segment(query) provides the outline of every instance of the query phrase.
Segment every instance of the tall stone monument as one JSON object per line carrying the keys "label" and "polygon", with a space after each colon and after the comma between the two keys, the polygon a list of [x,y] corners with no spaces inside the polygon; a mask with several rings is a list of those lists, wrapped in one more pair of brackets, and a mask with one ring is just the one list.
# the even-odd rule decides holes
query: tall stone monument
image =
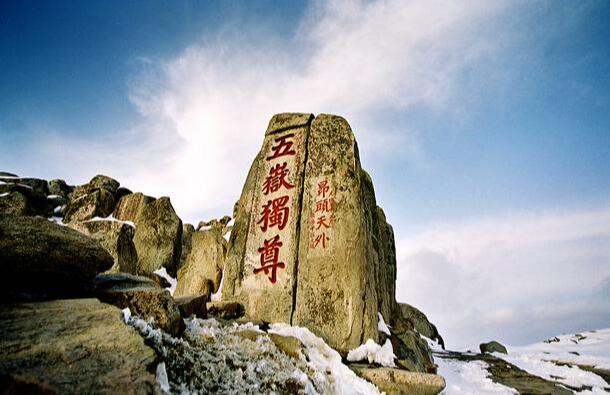
{"label": "tall stone monument", "polygon": [[334,115],[278,114],[271,119],[261,149],[250,170],[236,210],[235,225],[232,232],[226,259],[223,283],[223,300],[235,300],[243,303],[249,318],[272,322],[281,322],[308,327],[339,351],[348,351],[369,339],[378,340],[377,322],[379,311],[389,323],[396,308],[394,295],[396,272],[395,252],[392,228],[386,222],[384,213],[376,204],[371,178],[361,168],[357,145],[349,124],[342,118]]}

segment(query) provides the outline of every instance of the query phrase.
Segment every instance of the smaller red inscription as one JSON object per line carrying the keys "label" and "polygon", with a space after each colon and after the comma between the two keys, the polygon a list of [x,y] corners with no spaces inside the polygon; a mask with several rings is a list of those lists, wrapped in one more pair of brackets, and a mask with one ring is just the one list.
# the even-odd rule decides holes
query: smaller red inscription
{"label": "smaller red inscription", "polygon": [[283,244],[280,240],[280,236],[278,235],[269,240],[265,240],[262,247],[258,248],[258,252],[260,253],[260,260],[261,268],[254,268],[254,275],[263,272],[267,275],[271,283],[275,284],[277,280],[277,274],[276,272],[278,268],[284,269],[286,265],[282,262],[279,262],[279,256],[280,248]]}
{"label": "smaller red inscription", "polygon": [[317,194],[318,196],[322,196],[322,198],[326,198],[326,194],[328,194],[330,190],[330,188],[328,185],[328,181],[326,180],[324,180],[319,183],[318,184],[318,190]]}
{"label": "smaller red inscription", "polygon": [[271,156],[266,157],[267,161],[283,156],[288,155],[297,155],[293,148],[294,143],[288,139],[294,137],[294,133],[290,133],[279,137],[274,140],[277,144],[271,148],[273,152]]}

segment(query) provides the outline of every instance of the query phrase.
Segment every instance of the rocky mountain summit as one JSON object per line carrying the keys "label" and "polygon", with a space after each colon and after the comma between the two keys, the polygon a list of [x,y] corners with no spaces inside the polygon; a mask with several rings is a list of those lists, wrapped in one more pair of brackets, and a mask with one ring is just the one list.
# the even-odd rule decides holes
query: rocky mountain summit
{"label": "rocky mountain summit", "polygon": [[[577,391],[607,391],[608,372],[604,361],[572,358],[577,354],[563,354],[552,361],[562,372],[543,372],[524,365],[533,354],[523,351],[520,355],[496,342],[481,344],[481,353],[447,351],[438,330],[418,308],[396,301],[396,255],[393,230],[376,201],[372,179],[362,168],[357,144],[347,120],[334,115],[280,114],[273,116],[231,216],[190,224],[182,222],[168,197],[156,198],[129,190],[111,177],[96,174],[87,184],[72,186],[61,180],[42,180],[0,171],[0,268],[4,281],[0,306],[0,390],[10,394],[132,393],[315,394],[439,394],[486,393],[562,394]],[[566,366],[575,366],[591,375],[576,381]],[[535,357],[547,364],[545,351]],[[482,386],[470,385],[473,378]]]}
{"label": "rocky mountain summit", "polygon": [[61,180],[44,180],[0,172],[0,266],[5,278],[0,309],[0,387],[7,393],[378,393],[439,393],[444,385],[424,336],[443,341],[435,328],[418,309],[395,302],[396,265],[393,232],[375,198],[372,181],[360,165],[357,143],[346,120],[333,115],[279,114],[271,119],[260,152],[254,161],[232,216],[184,225],[167,197],[156,198],[129,190],[113,178],[99,174],[83,185],[72,186]]}

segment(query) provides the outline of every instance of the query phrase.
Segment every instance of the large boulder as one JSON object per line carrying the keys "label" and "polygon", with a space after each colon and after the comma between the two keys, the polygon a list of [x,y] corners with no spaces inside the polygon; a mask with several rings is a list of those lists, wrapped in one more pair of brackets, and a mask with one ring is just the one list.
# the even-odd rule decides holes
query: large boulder
{"label": "large boulder", "polygon": [[165,267],[168,273],[174,277],[176,276],[176,271],[179,264],[181,251],[182,222],[175,212],[168,197],[161,197],[143,207],[141,214],[137,219],[134,240],[138,256],[137,272],[140,274],[147,273],[151,273],[160,268]]}
{"label": "large boulder", "polygon": [[95,299],[80,299],[76,300],[60,300],[38,303],[6,304],[0,305],[0,383],[0,393],[71,394],[146,394],[159,393],[155,377],[151,372],[156,368],[156,357],[154,351],[145,345],[141,336],[123,322],[121,311],[115,307],[102,303]]}
{"label": "large boulder", "polygon": [[139,192],[128,194],[120,198],[113,213],[113,217],[119,220],[133,222],[137,224],[139,218],[142,213],[145,206],[155,200],[153,197],[147,196]]}
{"label": "large boulder", "polygon": [[392,320],[394,329],[398,331],[409,330],[409,329],[417,331],[419,334],[437,342],[444,348],[444,341],[437,329],[436,326],[429,321],[425,314],[418,309],[406,303],[398,303],[398,310]]}
{"label": "large boulder", "polygon": [[183,224],[182,235],[182,240],[181,244],[182,246],[181,251],[180,262],[178,267],[178,271],[183,267],[190,252],[192,247],[192,237],[195,230],[194,226],[191,224]]}
{"label": "large boulder", "polygon": [[506,354],[508,353],[506,347],[500,343],[496,341],[491,341],[489,342],[480,344],[479,346],[481,353],[491,353],[495,352],[499,353]]}
{"label": "large boulder", "polygon": [[249,318],[271,322],[284,322],[309,328],[341,352],[345,353],[369,339],[378,341],[378,311],[389,324],[395,309],[396,262],[393,233],[376,201],[372,182],[361,166],[356,140],[346,119],[333,115],[277,114],[270,120],[261,149],[251,168],[235,211],[235,222],[230,237],[223,276],[222,299],[243,304]]}
{"label": "large boulder", "polygon": [[69,201],[66,208],[64,216],[64,222],[67,223],[85,221],[97,217],[107,217],[113,212],[115,201],[112,193],[105,189],[97,189],[89,193],[78,195],[74,195],[75,191]]}
{"label": "large boulder", "polygon": [[9,192],[0,193],[0,215],[19,215],[17,216],[29,215],[33,212],[29,201],[27,197],[22,193],[17,191],[13,191]]}
{"label": "large boulder", "polygon": [[72,192],[74,188],[68,185],[64,180],[58,179],[55,179],[48,181],[48,189],[50,195],[56,195],[61,196],[65,198]]}
{"label": "large boulder", "polygon": [[[187,296],[204,295],[209,292],[216,293],[219,287],[222,275],[225,251],[225,241],[220,234],[213,231],[198,231],[193,233],[192,238],[192,245],[190,253],[187,257],[185,263],[178,272],[177,283],[175,294],[177,296]],[[208,280],[210,280],[213,288],[209,289]]]}
{"label": "large boulder", "polygon": [[426,341],[416,332],[412,330],[407,330],[399,332],[393,333],[390,338],[394,352],[397,358],[396,364],[402,368],[413,372],[436,373],[436,366],[430,349]]}
{"label": "large boulder", "polygon": [[380,390],[389,395],[435,395],[440,393],[445,387],[445,380],[440,376],[434,374],[416,373],[392,368],[378,367],[370,367],[366,365],[350,365],[350,368],[359,376],[375,384]]}
{"label": "large boulder", "polygon": [[120,274],[105,274],[97,276],[93,282],[93,291],[95,296],[102,301],[116,306],[122,309],[129,308],[131,313],[151,322],[157,327],[172,335],[177,336],[183,329],[183,324],[179,308],[168,291],[160,287],[150,278],[119,273]]}
{"label": "large boulder", "polygon": [[78,289],[80,284],[92,278],[99,273],[111,268],[113,264],[112,256],[95,240],[67,227],[62,226],[43,218],[4,216],[0,216],[0,272],[4,282],[3,291],[29,291],[41,293],[48,292],[67,292]]}
{"label": "large boulder", "polygon": [[122,221],[105,219],[98,220],[89,220],[81,222],[71,223],[71,227],[99,241],[102,246],[110,253],[114,260],[114,264],[107,272],[112,273],[121,272],[135,274],[137,267],[137,254],[133,240],[135,230],[132,225]]}

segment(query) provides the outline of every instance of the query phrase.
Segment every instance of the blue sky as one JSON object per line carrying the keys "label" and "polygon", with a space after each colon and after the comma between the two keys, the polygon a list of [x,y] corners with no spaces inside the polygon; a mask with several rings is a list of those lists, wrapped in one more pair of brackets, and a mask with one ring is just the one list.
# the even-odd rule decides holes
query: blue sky
{"label": "blue sky", "polygon": [[[462,347],[490,337],[519,344],[562,332],[610,325],[610,308],[604,300],[610,286],[610,108],[610,5],[605,2],[404,2],[388,0],[367,2],[150,2],[0,2],[0,169],[24,175],[83,183],[97,173],[110,174],[130,188],[158,196],[169,195],[181,217],[192,222],[230,213],[271,114],[284,111],[327,112],[345,115],[357,135],[364,167],[373,175],[378,201],[395,227],[399,260],[400,298],[424,309],[453,343]],[[524,326],[524,309],[541,317],[539,325]],[[465,317],[479,317],[478,329],[467,323]]]}

